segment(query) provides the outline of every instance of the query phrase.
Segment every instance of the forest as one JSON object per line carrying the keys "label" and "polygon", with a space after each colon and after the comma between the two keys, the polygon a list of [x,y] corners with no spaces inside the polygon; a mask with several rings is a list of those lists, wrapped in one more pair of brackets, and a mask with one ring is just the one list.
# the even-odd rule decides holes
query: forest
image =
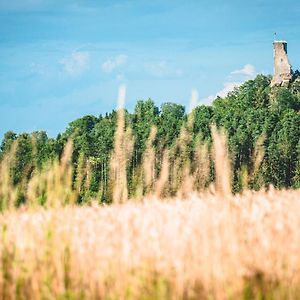
{"label": "forest", "polygon": [[[223,129],[228,139],[228,147],[232,172],[231,184],[233,193],[238,193],[245,189],[257,190],[271,185],[279,189],[300,187],[300,83],[297,73],[289,87],[270,87],[271,76],[258,75],[254,80],[247,81],[224,98],[217,97],[211,105],[200,105],[188,114],[183,105],[167,102],[158,107],[152,99],[138,101],[132,113],[124,110],[124,135],[121,147],[125,147],[126,181],[128,188],[128,198],[138,198],[148,193],[164,171],[163,163],[168,162],[168,181],[160,192],[161,197],[171,197],[178,194],[187,176],[194,176],[193,189],[200,191],[208,188],[215,179],[214,164],[212,152],[212,131],[214,127]],[[6,133],[1,144],[0,159],[4,160],[11,152],[10,174],[12,183],[17,189],[17,205],[27,202],[27,185],[33,175],[45,169],[49,164],[62,157],[64,149],[68,141],[72,141],[72,184],[78,191],[77,203],[87,202],[91,199],[96,199],[100,202],[110,203],[112,199],[112,159],[114,153],[117,124],[117,110],[104,115],[96,116],[88,115],[70,122],[66,130],[54,138],[49,138],[45,131],[17,134],[12,131]],[[150,168],[150,178],[144,174]],[[40,195],[40,203],[46,200]]]}

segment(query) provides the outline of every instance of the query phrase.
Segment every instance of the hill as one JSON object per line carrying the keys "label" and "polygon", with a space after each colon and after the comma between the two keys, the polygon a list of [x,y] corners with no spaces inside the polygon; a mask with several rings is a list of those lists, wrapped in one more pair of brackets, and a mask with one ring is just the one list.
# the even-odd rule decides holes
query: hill
{"label": "hill", "polygon": [[[235,193],[247,188],[258,189],[265,186],[273,185],[277,188],[300,187],[300,85],[297,73],[289,87],[270,87],[271,77],[260,75],[253,80],[248,81],[224,98],[216,98],[211,106],[199,105],[188,115],[183,105],[165,102],[159,109],[151,99],[138,101],[132,114],[124,110],[124,136],[120,146],[124,153],[126,181],[129,197],[141,197],[153,188],[154,182],[158,180],[163,169],[163,161],[168,162],[168,178],[161,194],[165,197],[176,195],[181,188],[184,181],[189,175],[197,178],[193,183],[193,189],[199,191],[208,187],[214,180],[214,164],[212,150],[212,140],[211,125],[225,129],[228,137],[228,145],[232,174],[232,188]],[[79,194],[77,202],[84,202],[96,197],[103,202],[110,202],[112,198],[111,180],[113,168],[111,163],[114,153],[118,113],[114,111],[103,116],[85,116],[70,123],[65,132],[58,135],[56,139],[48,138],[46,131],[17,134],[11,131],[6,133],[1,145],[0,157],[5,158],[10,151],[14,151],[14,158],[10,166],[12,185],[18,187],[18,204],[26,201],[26,186],[34,174],[43,170],[45,166],[63,155],[63,150],[68,140],[73,140],[72,165],[74,172],[72,179],[74,187],[77,181]]]}

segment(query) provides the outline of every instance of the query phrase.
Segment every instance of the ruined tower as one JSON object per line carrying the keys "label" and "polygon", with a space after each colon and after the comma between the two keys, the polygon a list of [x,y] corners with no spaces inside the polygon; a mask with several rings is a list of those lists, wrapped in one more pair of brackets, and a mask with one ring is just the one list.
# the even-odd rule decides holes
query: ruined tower
{"label": "ruined tower", "polygon": [[271,84],[271,86],[284,86],[288,85],[292,78],[292,73],[291,66],[288,59],[287,50],[287,42],[285,41],[274,41],[273,45],[274,47],[274,75]]}

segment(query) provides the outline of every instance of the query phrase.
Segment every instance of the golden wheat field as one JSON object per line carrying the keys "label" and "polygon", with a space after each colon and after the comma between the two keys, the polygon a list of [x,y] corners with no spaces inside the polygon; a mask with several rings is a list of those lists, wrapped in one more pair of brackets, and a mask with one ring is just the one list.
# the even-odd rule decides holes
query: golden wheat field
{"label": "golden wheat field", "polygon": [[272,189],[264,192],[246,192],[242,195],[232,196],[219,196],[212,193],[200,195],[191,194],[188,200],[175,199],[162,201],[154,198],[144,199],[143,203],[129,203],[121,205],[79,207],[71,206],[47,209],[39,208],[3,213],[0,218],[1,242],[0,250],[1,260],[1,272],[0,281],[1,299],[297,299],[300,292],[300,233],[300,191],[277,191]]}
{"label": "golden wheat field", "polygon": [[[81,206],[75,204],[81,182],[72,183],[73,170],[71,162],[72,142],[67,143],[62,158],[45,167],[42,172],[33,174],[25,188],[27,203],[17,209],[15,203],[18,190],[11,182],[9,173],[14,149],[0,162],[0,194],[2,211],[0,217],[0,299],[36,300],[40,299],[53,300],[101,299],[105,300],[124,299],[134,300],[141,299],[299,299],[300,292],[300,190],[275,190],[272,186],[260,191],[245,190],[240,194],[232,195],[231,190],[231,178],[230,163],[225,134],[212,127],[213,145],[212,154],[215,166],[215,183],[208,188],[196,192],[195,185],[201,186],[207,175],[207,147],[200,147],[198,166],[194,175],[190,173],[188,164],[183,164],[180,172],[171,173],[167,151],[162,159],[160,176],[153,177],[154,152],[152,142],[155,129],[151,131],[143,163],[143,172],[146,194],[130,199],[128,194],[126,176],[127,161],[132,144],[125,129],[124,114],[120,110],[115,140],[115,147],[111,161],[113,203],[109,205],[100,204],[95,200]],[[171,198],[163,197],[163,191],[169,183],[169,178],[175,178],[181,176],[176,197]],[[253,164],[258,168],[264,154],[258,153]],[[46,194],[46,202],[41,206],[38,198]],[[182,133],[178,139],[185,140]]]}

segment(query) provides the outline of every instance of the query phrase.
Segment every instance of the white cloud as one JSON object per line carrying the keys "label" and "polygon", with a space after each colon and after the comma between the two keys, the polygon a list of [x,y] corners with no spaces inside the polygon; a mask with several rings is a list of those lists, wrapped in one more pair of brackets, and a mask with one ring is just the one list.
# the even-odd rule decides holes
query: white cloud
{"label": "white cloud", "polygon": [[211,95],[207,97],[203,99],[202,98],[199,102],[201,103],[199,104],[206,105],[211,105],[211,104],[216,97],[212,95]]}
{"label": "white cloud", "polygon": [[257,74],[256,68],[253,65],[249,64],[245,64],[242,69],[235,70],[229,73],[230,74],[226,77],[226,81],[223,84],[223,88],[214,95],[211,95],[206,98],[199,101],[203,104],[211,104],[214,99],[218,97],[222,97],[223,98],[225,97],[236,88],[240,86],[247,80],[253,79]]}
{"label": "white cloud", "polygon": [[222,97],[222,98],[227,96],[228,94],[228,93],[232,92],[235,88],[239,87],[242,83],[243,82],[227,82],[223,83],[223,89],[218,92],[217,93],[215,97],[216,98],[217,96]]}
{"label": "white cloud", "polygon": [[122,54],[110,59],[109,59],[102,64],[102,70],[107,73],[110,73],[117,68],[125,64],[126,64],[128,58],[126,55]]}
{"label": "white cloud", "polygon": [[236,88],[240,86],[243,83],[241,82],[224,82],[223,84],[223,88],[214,95],[211,95],[205,98],[200,100],[200,104],[205,105],[211,105],[213,101],[214,100],[218,97],[224,98],[225,97]]}
{"label": "white cloud", "polygon": [[168,63],[164,60],[161,61],[153,63],[149,63],[144,65],[145,70],[150,74],[156,77],[174,76],[179,77],[183,74],[182,70],[180,69],[176,69],[168,65]]}
{"label": "white cloud", "polygon": [[242,75],[252,77],[256,75],[257,74],[256,70],[254,66],[250,64],[246,64],[242,69],[236,70],[231,72],[230,74],[233,75]]}
{"label": "white cloud", "polygon": [[223,83],[224,88],[215,95],[221,97],[225,97],[236,88],[240,86],[247,80],[253,79],[257,74],[256,67],[250,64],[247,64],[243,66],[243,68],[230,72],[229,76],[227,76],[227,80]]}
{"label": "white cloud", "polygon": [[89,52],[73,52],[71,55],[60,60],[60,64],[63,65],[63,68],[66,73],[71,76],[74,77],[81,75],[82,73],[88,69],[89,59],[90,61],[90,56]]}

